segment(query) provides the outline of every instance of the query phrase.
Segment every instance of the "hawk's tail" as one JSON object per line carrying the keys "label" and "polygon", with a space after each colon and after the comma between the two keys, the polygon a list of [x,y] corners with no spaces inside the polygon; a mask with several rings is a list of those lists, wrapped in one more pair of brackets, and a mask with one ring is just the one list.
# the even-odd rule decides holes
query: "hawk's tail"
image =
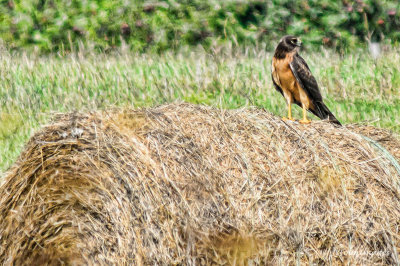
{"label": "hawk's tail", "polygon": [[315,109],[313,113],[319,117],[321,119],[328,119],[328,121],[337,125],[342,126],[342,125],[337,119],[323,102],[314,102],[315,108]]}

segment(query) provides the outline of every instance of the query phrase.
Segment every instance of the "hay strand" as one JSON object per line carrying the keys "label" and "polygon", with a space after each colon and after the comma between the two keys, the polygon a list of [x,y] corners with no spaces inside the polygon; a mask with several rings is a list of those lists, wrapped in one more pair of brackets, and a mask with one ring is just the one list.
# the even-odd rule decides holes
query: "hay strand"
{"label": "hay strand", "polygon": [[261,109],[219,110],[209,107],[186,104],[170,104],[154,108],[103,112],[62,114],[55,116],[54,121],[33,136],[18,160],[8,172],[0,189],[0,264],[102,264],[166,265],[171,264],[205,265],[212,264],[260,265],[271,264],[399,264],[400,240],[400,190],[396,168],[391,160],[375,149],[362,135],[372,139],[387,149],[398,163],[400,156],[400,141],[393,133],[371,127],[354,125],[338,128],[322,121],[316,121],[309,125],[287,123]]}

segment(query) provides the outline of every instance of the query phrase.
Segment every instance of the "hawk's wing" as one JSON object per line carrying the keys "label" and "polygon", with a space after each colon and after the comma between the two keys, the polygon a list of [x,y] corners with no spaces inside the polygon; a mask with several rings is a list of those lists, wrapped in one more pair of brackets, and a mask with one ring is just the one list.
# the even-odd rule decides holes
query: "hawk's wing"
{"label": "hawk's wing", "polygon": [[314,102],[317,102],[322,101],[322,97],[317,83],[309,68],[307,64],[303,58],[297,54],[293,57],[292,63],[291,61],[290,66],[290,67],[297,81],[302,88],[307,94],[310,99]]}
{"label": "hawk's wing", "polygon": [[332,122],[336,124],[341,125],[340,123],[323,102],[322,97],[318,85],[307,64],[303,58],[297,54],[293,58],[292,62],[289,64],[294,76],[299,84],[302,88],[307,94],[309,98],[312,102],[314,106],[314,109],[308,109],[315,115],[322,119],[328,119]]}
{"label": "hawk's wing", "polygon": [[315,78],[312,74],[306,62],[300,55],[296,54],[293,58],[292,62],[289,64],[295,78],[298,83],[307,94],[309,98],[312,102],[315,108],[316,109],[309,109],[313,114],[322,119],[326,118],[325,110],[321,110],[323,103],[322,96],[319,89],[317,82]]}

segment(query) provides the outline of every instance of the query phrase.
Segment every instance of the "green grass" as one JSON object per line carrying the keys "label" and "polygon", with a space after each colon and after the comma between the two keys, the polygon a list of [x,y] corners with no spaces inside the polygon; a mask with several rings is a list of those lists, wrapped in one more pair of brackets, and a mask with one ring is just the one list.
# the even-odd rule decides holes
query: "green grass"
{"label": "green grass", "polygon": [[[111,106],[128,107],[151,106],[168,102],[181,101],[211,105],[223,108],[237,108],[249,106],[261,107],[281,116],[286,114],[286,107],[283,98],[272,86],[270,75],[271,54],[261,51],[236,52],[228,49],[209,55],[199,50],[195,52],[171,53],[160,55],[139,55],[135,54],[75,56],[60,58],[55,55],[44,57],[21,55],[12,55],[3,51],[0,56],[0,173],[5,171],[17,157],[29,137],[43,124],[49,121],[52,112],[84,111],[109,108]],[[302,53],[318,81],[326,103],[339,120],[345,123],[353,123],[365,121],[375,126],[388,128],[400,133],[400,54],[398,49],[391,48],[376,62],[362,51],[342,56],[331,52],[323,52],[316,54]],[[300,118],[300,109],[296,107],[294,115]]]}

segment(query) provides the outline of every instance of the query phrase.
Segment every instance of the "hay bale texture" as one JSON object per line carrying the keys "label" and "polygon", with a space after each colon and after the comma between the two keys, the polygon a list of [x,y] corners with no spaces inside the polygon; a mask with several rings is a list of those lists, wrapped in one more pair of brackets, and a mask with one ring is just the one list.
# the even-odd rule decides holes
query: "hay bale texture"
{"label": "hay bale texture", "polygon": [[276,264],[287,265],[311,263],[322,264],[398,264],[400,248],[400,176],[391,160],[358,134],[361,132],[385,146],[398,162],[400,158],[400,143],[397,137],[389,132],[365,126],[354,126],[337,128],[326,122],[316,121],[309,125],[287,123],[261,109],[225,110],[187,104],[170,104],[154,108],[57,115],[52,123],[33,136],[18,160],[4,177],[0,192],[0,265],[36,264],[143,265]]}

